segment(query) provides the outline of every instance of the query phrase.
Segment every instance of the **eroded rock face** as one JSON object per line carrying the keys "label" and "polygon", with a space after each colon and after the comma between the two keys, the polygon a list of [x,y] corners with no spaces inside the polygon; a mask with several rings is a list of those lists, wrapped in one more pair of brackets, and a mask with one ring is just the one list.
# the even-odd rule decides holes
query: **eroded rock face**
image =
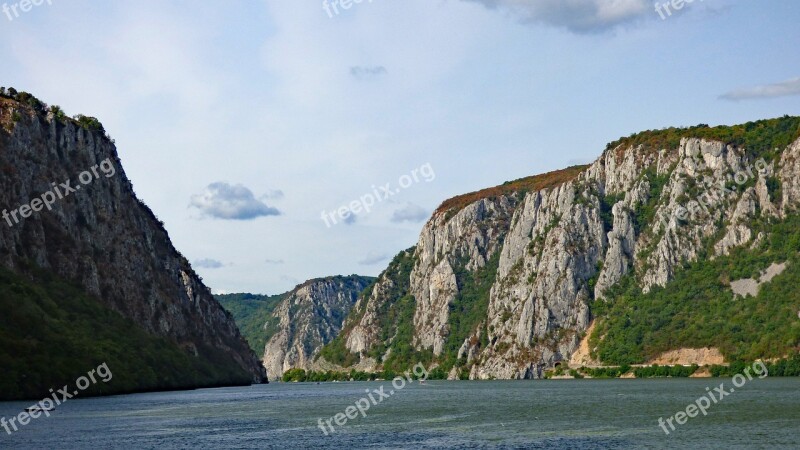
{"label": "eroded rock face", "polygon": [[[164,227],[147,206],[137,198],[120,162],[114,143],[101,132],[86,130],[70,119],[57,120],[51,115],[45,116],[9,98],[0,98],[0,205],[13,211],[68,180],[76,191],[16,223],[0,223],[0,264],[14,271],[25,272],[24,262],[30,262],[41,268],[80,285],[89,293],[151,334],[167,338],[196,357],[206,359],[213,365],[226,364],[239,369],[244,379],[259,383],[266,379],[263,368],[240,334],[230,315],[220,306],[183,256],[174,248]],[[93,168],[98,173],[90,183],[81,185],[79,175]],[[105,160],[114,168],[103,173],[98,168]]]}
{"label": "eroded rock face", "polygon": [[515,197],[501,197],[493,201],[485,199],[469,205],[450,218],[443,214],[436,215],[424,226],[415,253],[416,263],[410,277],[410,292],[418,302],[414,317],[414,324],[416,331],[414,345],[420,348],[431,348],[435,356],[441,355],[448,331],[449,308],[458,292],[457,282],[453,266],[463,266],[466,270],[474,271],[485,266],[492,255],[499,250],[508,227],[508,221],[517,203]]}
{"label": "eroded rock face", "polygon": [[[765,236],[755,236],[749,225],[753,219],[783,217],[800,202],[800,141],[792,143],[775,162],[758,161],[744,149],[705,139],[683,138],[676,148],[653,151],[640,147],[620,146],[610,149],[573,179],[540,189],[486,196],[459,208],[437,211],[425,226],[413,254],[414,267],[407,278],[399,279],[386,272],[372,296],[365,299],[358,326],[345,331],[349,350],[362,354],[380,346],[392,346],[380,340],[380,306],[393,302],[387,287],[407,280],[416,303],[413,322],[415,333],[410,343],[420,352],[431,351],[435,361],[445,361],[454,347],[459,369],[448,369],[450,379],[465,376],[459,371],[468,369],[470,379],[540,378],[544,369],[573,356],[591,321],[589,301],[604,298],[604,293],[630,274],[645,292],[669,282],[682,264],[702,258],[723,255],[737,247],[750,246]],[[485,269],[495,254],[498,262],[482,321],[474,325],[471,334],[454,342],[452,326],[457,300],[470,286],[462,286],[463,272],[476,274]],[[770,177],[777,177],[783,188],[779,199],[767,187]],[[713,254],[705,254],[710,241]]]}
{"label": "eroded rock face", "polygon": [[314,358],[322,346],[334,339],[340,332],[346,317],[356,302],[359,295],[372,280],[366,277],[350,276],[311,280],[299,286],[289,293],[276,309],[273,316],[279,319],[279,331],[273,335],[267,343],[263,359],[270,380],[278,380],[286,370],[296,368],[309,369]]}

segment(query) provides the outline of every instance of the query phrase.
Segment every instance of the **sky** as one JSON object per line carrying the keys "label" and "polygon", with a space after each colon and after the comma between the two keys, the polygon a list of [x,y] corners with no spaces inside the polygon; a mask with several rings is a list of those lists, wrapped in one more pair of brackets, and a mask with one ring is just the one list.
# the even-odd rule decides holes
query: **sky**
{"label": "sky", "polygon": [[700,124],[730,124],[800,113],[800,2],[793,0],[694,0],[677,9],[665,0],[391,0],[147,1],[35,0],[39,5],[0,0],[0,85],[30,92],[46,103],[61,106],[67,114],[97,116],[115,141],[126,173],[138,195],[165,224],[173,242],[215,292],[282,293],[307,279],[338,274],[378,275],[396,253],[415,244],[427,217],[447,198],[527,176],[594,161],[610,141],[642,130]]}

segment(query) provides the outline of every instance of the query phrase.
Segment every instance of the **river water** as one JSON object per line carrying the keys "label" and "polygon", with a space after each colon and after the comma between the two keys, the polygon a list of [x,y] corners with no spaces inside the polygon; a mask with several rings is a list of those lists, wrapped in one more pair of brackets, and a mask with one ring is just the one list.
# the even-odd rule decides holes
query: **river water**
{"label": "river water", "polygon": [[[10,435],[0,428],[0,448],[49,449],[295,449],[399,449],[486,448],[515,449],[563,448],[570,449],[711,448],[800,448],[800,379],[754,378],[707,409],[707,415],[690,418],[667,435],[658,423],[658,417],[669,418],[724,382],[726,391],[733,388],[731,379],[571,380],[455,382],[429,381],[425,384],[414,382],[396,390],[390,381],[310,384],[273,384],[243,388],[229,388],[70,400],[51,413],[51,417],[37,419]],[[22,412],[30,403],[0,402],[0,417],[10,418]],[[355,409],[356,403],[365,411],[363,416]],[[328,419],[335,431],[323,423]]]}

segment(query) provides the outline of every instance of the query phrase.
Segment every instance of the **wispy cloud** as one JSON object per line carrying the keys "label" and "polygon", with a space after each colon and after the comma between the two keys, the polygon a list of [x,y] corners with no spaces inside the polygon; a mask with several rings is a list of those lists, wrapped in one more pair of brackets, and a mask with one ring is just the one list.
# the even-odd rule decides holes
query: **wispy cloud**
{"label": "wispy cloud", "polygon": [[361,80],[378,77],[378,76],[387,75],[388,73],[387,69],[383,66],[354,66],[350,68],[350,74],[355,78]]}
{"label": "wispy cloud", "polygon": [[280,265],[285,263],[286,262],[282,259],[275,260],[273,259],[267,259],[264,261],[268,264]]}
{"label": "wispy cloud", "polygon": [[358,264],[363,265],[374,265],[385,261],[389,259],[388,255],[383,253],[369,252],[362,260],[358,261]]}
{"label": "wispy cloud", "polygon": [[800,95],[800,77],[781,82],[739,89],[723,94],[720,98],[725,100],[736,101],[754,99],[760,99],[775,98]]}
{"label": "wispy cloud", "polygon": [[206,216],[220,219],[233,220],[250,220],[264,216],[276,216],[281,214],[279,210],[264,203],[256,198],[250,189],[240,184],[234,185],[223,182],[218,182],[208,185],[203,194],[192,196],[190,206],[198,209]]}
{"label": "wispy cloud", "polygon": [[408,203],[403,207],[394,211],[390,221],[397,223],[408,222],[417,223],[426,220],[429,216],[429,212],[422,207],[412,203]]}
{"label": "wispy cloud", "polygon": [[525,23],[539,23],[557,27],[562,27],[576,33],[594,33],[606,31],[623,24],[632,22],[653,13],[650,3],[643,0],[463,0],[481,3],[490,9],[499,9],[508,11],[518,16]]}
{"label": "wispy cloud", "polygon": [[225,266],[222,262],[212,259],[202,259],[194,262],[193,264],[195,267],[209,269],[216,269],[221,268]]}

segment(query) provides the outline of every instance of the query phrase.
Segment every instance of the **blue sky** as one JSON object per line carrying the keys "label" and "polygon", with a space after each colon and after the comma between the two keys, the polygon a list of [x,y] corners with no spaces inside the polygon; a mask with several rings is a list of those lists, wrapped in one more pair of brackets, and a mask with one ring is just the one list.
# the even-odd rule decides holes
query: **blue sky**
{"label": "blue sky", "polygon": [[[195,263],[207,283],[218,292],[280,293],[309,278],[337,274],[377,275],[395,253],[414,244],[427,215],[448,197],[597,158],[608,141],[640,130],[702,123],[729,124],[784,115],[800,115],[800,2],[793,0],[758,1],[696,0],[663,21],[649,0],[367,0],[329,15],[320,0],[282,1],[125,1],[47,0],[28,10],[0,14],[0,85],[30,91],[47,103],[60,105],[69,114],[97,115],[116,142],[126,171],[139,195],[165,223],[177,248]],[[347,222],[327,227],[320,214],[356,200],[427,165],[436,179],[420,179]]]}

